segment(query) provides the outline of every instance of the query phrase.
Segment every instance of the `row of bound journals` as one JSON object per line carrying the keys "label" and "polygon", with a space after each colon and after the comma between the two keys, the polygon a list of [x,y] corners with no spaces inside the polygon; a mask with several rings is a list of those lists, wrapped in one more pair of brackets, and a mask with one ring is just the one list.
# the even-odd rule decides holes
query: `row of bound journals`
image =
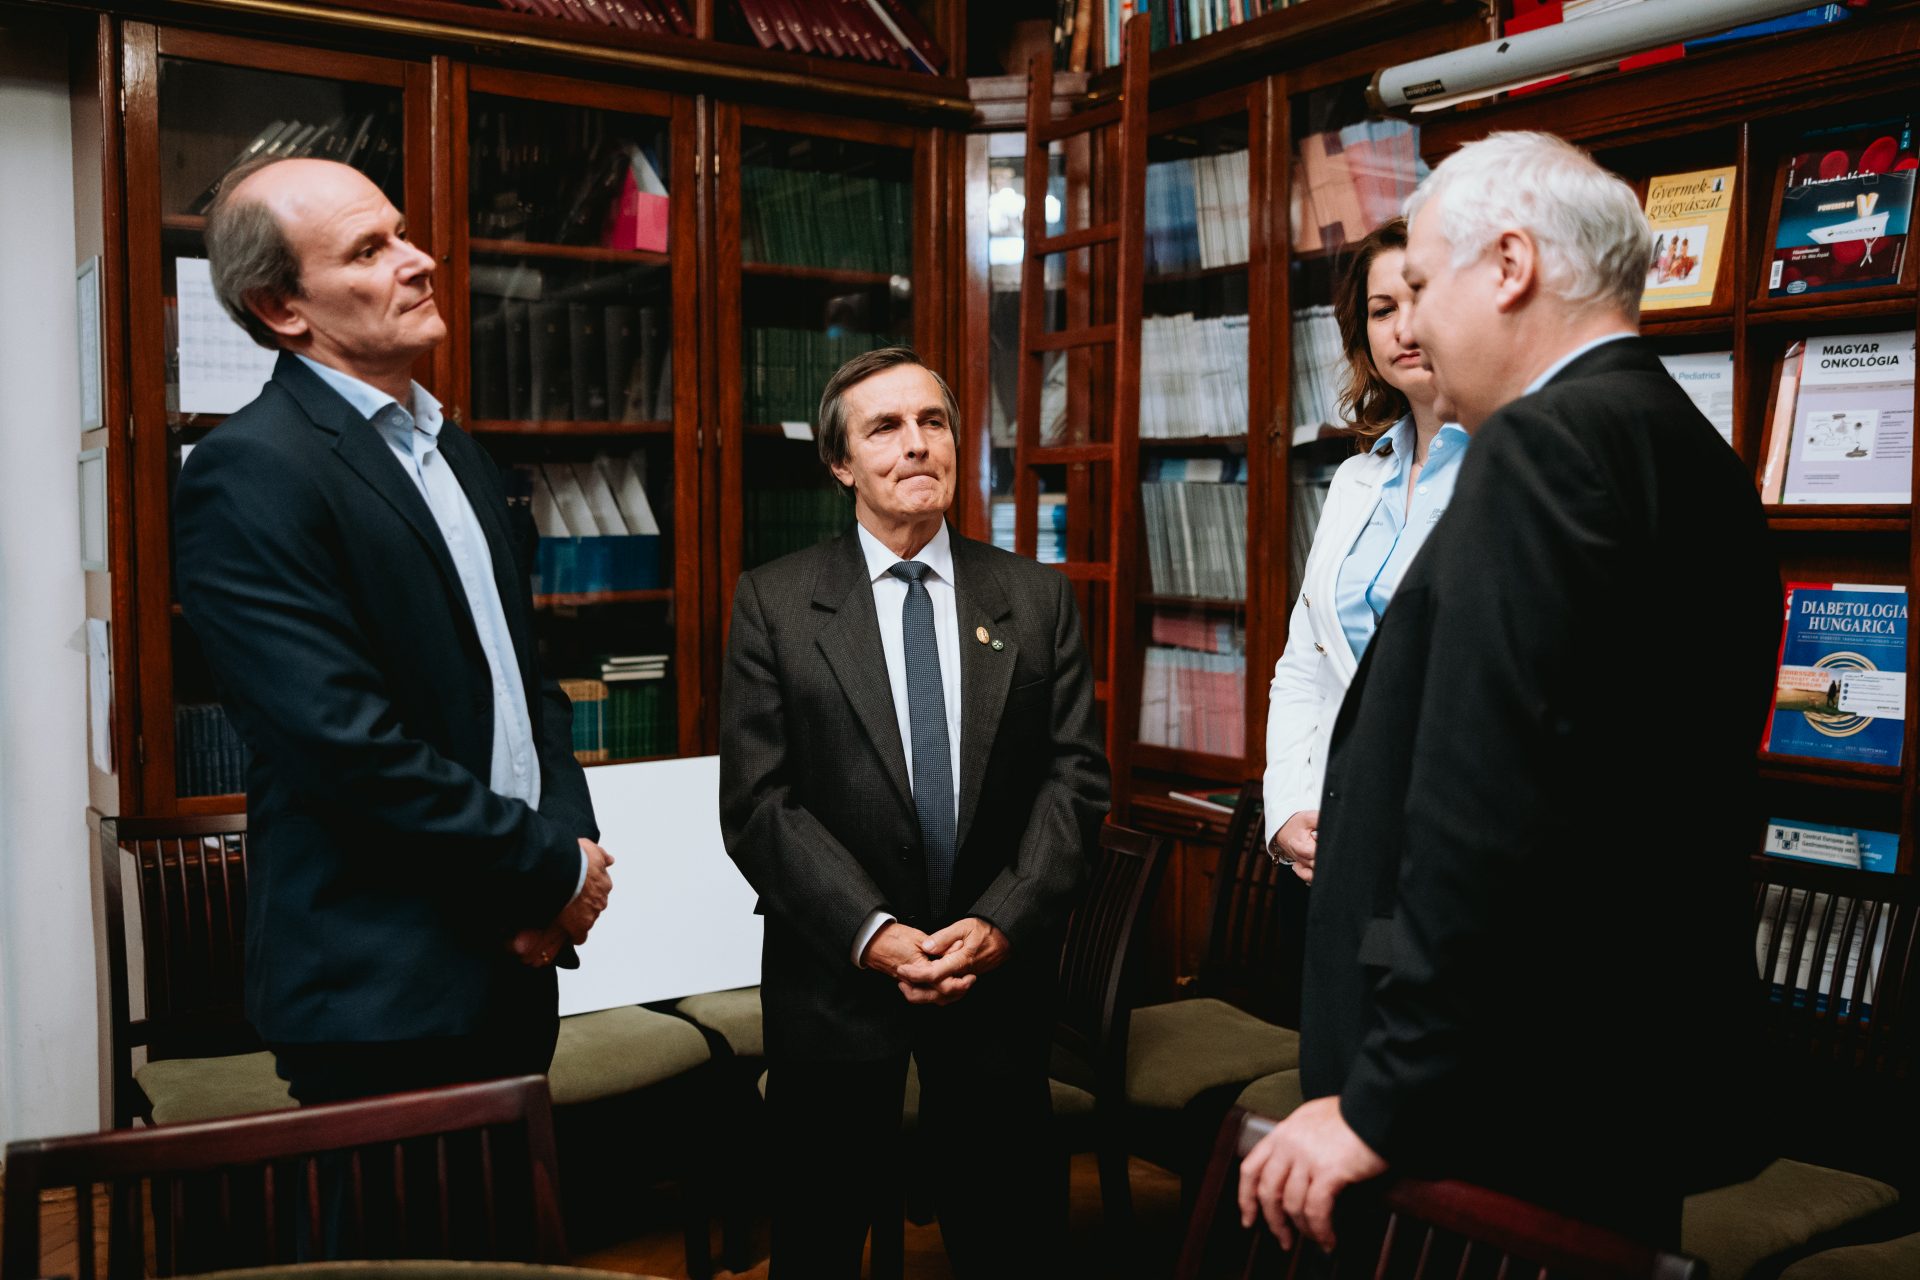
{"label": "row of bound journals", "polygon": [[696,32],[677,0],[498,0],[500,8],[569,21],[618,28],[658,35],[670,34],[691,37]]}
{"label": "row of bound journals", "polygon": [[1148,277],[1245,263],[1248,259],[1248,153],[1245,149],[1159,162],[1148,165],[1145,200],[1146,250],[1145,270]]}
{"label": "row of bound journals", "polygon": [[1247,490],[1244,457],[1152,459],[1143,471],[1141,515],[1148,546],[1150,578],[1154,594],[1216,600],[1244,600],[1246,593]]}
{"label": "row of bound journals", "polygon": [[572,739],[575,757],[583,763],[599,763],[675,753],[676,745],[673,688],[667,677],[668,654],[609,656],[601,661],[599,678],[565,678],[558,682],[573,704]]}
{"label": "row of bound journals", "polygon": [[912,271],[911,188],[905,179],[854,173],[824,173],[810,169],[748,164],[741,169],[742,251],[744,262],[907,276]]}
{"label": "row of bound journals", "polygon": [[662,308],[615,304],[507,301],[473,323],[473,415],[478,420],[647,422],[671,420],[673,399],[671,346]]}
{"label": "row of bound journals", "polygon": [[734,0],[734,5],[756,42],[764,48],[821,55],[937,74],[946,68],[947,56],[916,14],[899,0]]}

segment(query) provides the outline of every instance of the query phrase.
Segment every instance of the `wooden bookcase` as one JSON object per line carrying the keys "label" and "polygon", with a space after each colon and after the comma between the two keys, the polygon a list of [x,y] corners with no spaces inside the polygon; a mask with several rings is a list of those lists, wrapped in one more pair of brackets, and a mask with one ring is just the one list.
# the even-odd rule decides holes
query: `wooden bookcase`
{"label": "wooden bookcase", "polygon": [[[1875,120],[1913,110],[1912,86],[1920,72],[1920,7],[1902,4],[1860,12],[1846,23],[1701,53],[1627,75],[1601,76],[1486,106],[1460,108],[1423,123],[1422,146],[1434,164],[1464,143],[1500,128],[1546,129],[1575,141],[1643,191],[1651,176],[1724,166],[1736,168],[1735,206],[1715,297],[1706,307],[1646,312],[1641,330],[1663,353],[1731,351],[1735,367],[1732,445],[1757,475],[1781,356],[1791,343],[1814,336],[1907,329],[1920,319],[1915,257],[1909,250],[1899,283],[1854,291],[1767,297],[1780,159],[1802,129]],[[1766,812],[1754,814],[1752,851],[1759,851],[1769,818],[1798,819],[1899,833],[1901,874],[1915,872],[1916,717],[1908,715],[1899,768],[1761,754]],[[1913,588],[1920,552],[1910,505],[1863,506],[1776,505],[1766,509],[1784,581],[1887,583]],[[1908,628],[1905,692],[1910,706],[1920,694],[1920,635]]]}
{"label": "wooden bookcase", "polygon": [[[714,750],[726,603],[743,559],[740,511],[766,479],[753,470],[759,450],[776,477],[820,472],[810,449],[750,429],[739,393],[759,372],[743,352],[744,325],[805,313],[824,331],[847,293],[877,294],[888,311],[878,332],[938,353],[952,342],[940,244],[955,135],[929,122],[959,117],[934,80],[805,58],[806,75],[782,78],[755,51],[707,40],[666,88],[634,88],[626,71],[556,40],[531,43],[523,16],[481,6],[401,1],[309,11],[297,5],[269,24],[232,5],[220,31],[103,17],[96,74],[122,98],[123,145],[109,167],[125,183],[110,250],[126,255],[124,276],[109,281],[108,402],[127,409],[107,448],[116,532],[111,549],[117,772],[95,780],[121,813],[225,813],[243,807],[237,751],[193,750],[207,732],[216,687],[173,596],[171,490],[183,454],[224,418],[179,399],[177,263],[203,255],[204,196],[235,154],[272,121],[369,120],[389,194],[408,217],[412,237],[441,261],[436,285],[450,334],[415,374],[497,459],[513,491],[530,469],[588,466],[614,458],[638,474],[660,531],[652,574],[597,591],[549,583],[535,597],[544,675],[596,679],[607,656],[664,655],[666,695],[641,759]],[[886,170],[905,269],[857,270],[741,253],[742,209],[755,213],[743,179],[761,153],[791,145],[832,161],[795,168],[785,217],[846,193],[843,168]],[[631,145],[644,154],[669,192],[664,243],[620,248],[573,210],[584,169]],[[499,351],[514,302],[571,326],[549,353],[566,367],[566,397],[537,406],[508,400]],[[571,399],[581,358],[580,388],[597,388],[609,365],[592,360],[610,318],[647,319],[654,358],[649,394],[614,407],[615,390]],[[608,46],[642,60],[660,56],[653,42],[628,40]]]}

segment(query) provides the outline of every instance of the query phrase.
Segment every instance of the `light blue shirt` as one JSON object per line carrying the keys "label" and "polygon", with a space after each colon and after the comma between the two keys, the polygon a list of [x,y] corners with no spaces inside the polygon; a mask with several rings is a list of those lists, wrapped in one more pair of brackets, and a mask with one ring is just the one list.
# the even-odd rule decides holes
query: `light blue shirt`
{"label": "light blue shirt", "polygon": [[1415,444],[1415,428],[1409,415],[1387,430],[1373,446],[1375,454],[1390,447],[1393,468],[1380,484],[1373,512],[1343,560],[1336,581],[1336,614],[1356,659],[1363,655],[1401,578],[1450,501],[1470,435],[1458,424],[1445,424],[1429,445],[1429,455],[1409,499],[1408,491]]}
{"label": "light blue shirt", "polygon": [[430,508],[456,569],[490,672],[493,698],[493,741],[488,785],[494,792],[538,808],[541,795],[541,777],[525,689],[517,657],[494,576],[490,549],[470,501],[437,447],[442,415],[440,402],[415,382],[411,388],[412,411],[402,407],[392,396],[360,380],[303,356],[298,357],[377,429]]}

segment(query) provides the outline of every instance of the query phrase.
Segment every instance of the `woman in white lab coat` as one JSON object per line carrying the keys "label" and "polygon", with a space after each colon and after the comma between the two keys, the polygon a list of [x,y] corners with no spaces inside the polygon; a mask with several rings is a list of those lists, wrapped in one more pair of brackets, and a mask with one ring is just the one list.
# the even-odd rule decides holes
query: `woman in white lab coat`
{"label": "woman in white lab coat", "polygon": [[1347,272],[1337,286],[1335,308],[1347,363],[1340,405],[1361,441],[1361,451],[1339,467],[1327,494],[1289,624],[1287,645],[1270,685],[1263,801],[1269,854],[1310,883],[1317,849],[1318,808],[1333,723],[1359,661],[1396,585],[1448,502],[1469,437],[1461,427],[1444,421],[1433,380],[1408,329],[1411,295],[1402,277],[1407,224],[1395,218],[1355,245]]}

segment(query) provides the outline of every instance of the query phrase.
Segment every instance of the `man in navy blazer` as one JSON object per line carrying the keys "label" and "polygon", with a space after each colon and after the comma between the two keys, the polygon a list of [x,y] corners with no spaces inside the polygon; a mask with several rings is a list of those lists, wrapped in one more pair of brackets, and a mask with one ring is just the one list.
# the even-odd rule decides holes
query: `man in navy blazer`
{"label": "man in navy blazer", "polygon": [[611,885],[583,773],[570,752],[570,703],[536,672],[525,542],[513,535],[499,478],[489,459],[409,376],[412,364],[446,337],[433,297],[434,259],[408,241],[405,220],[369,180],[345,164],[284,159],[231,176],[209,216],[207,236],[215,288],[228,312],[279,360],[261,395],[209,434],[183,466],[175,499],[178,594],[238,731],[254,753],[247,786],[251,838],[245,991],[248,1014],[299,1102],[313,1103],[547,1069],[557,1034],[555,960],[568,961],[605,904]]}

